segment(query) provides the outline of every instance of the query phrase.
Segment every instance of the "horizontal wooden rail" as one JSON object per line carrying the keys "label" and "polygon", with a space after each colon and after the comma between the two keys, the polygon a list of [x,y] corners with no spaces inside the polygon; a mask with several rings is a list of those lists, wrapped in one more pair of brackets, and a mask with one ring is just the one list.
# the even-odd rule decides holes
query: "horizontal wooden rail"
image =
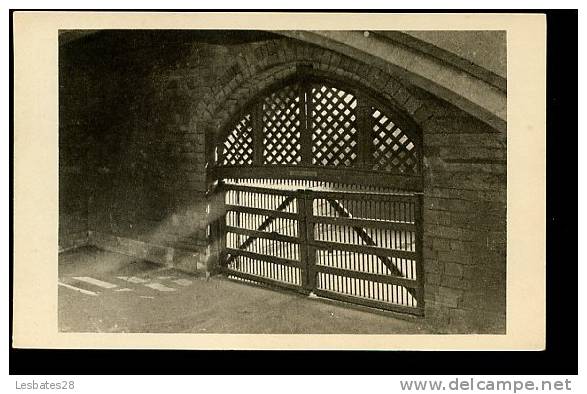
{"label": "horizontal wooden rail", "polygon": [[353,191],[339,191],[317,190],[310,187],[283,186],[277,185],[270,187],[229,184],[228,184],[224,184],[223,187],[225,191],[231,190],[235,191],[250,192],[264,194],[282,195],[289,196],[301,196],[301,193],[307,192],[311,192],[313,198],[356,200],[361,200],[368,199],[374,201],[405,202],[412,203],[416,201],[418,194],[406,192],[383,192],[363,191],[359,190]]}
{"label": "horizontal wooden rail", "polygon": [[405,306],[397,304],[378,301],[363,297],[354,296],[326,290],[317,289],[312,292],[319,296],[333,299],[357,305],[359,299],[361,305],[362,305],[374,308],[421,316],[425,313],[424,312],[422,307]]}
{"label": "horizontal wooden rail", "polygon": [[275,187],[276,188],[269,188],[257,186],[251,186],[230,184],[226,184],[222,187],[227,191],[238,191],[254,193],[291,196],[293,194],[295,194],[295,190]]}
{"label": "horizontal wooden rail", "polygon": [[225,250],[227,254],[234,256],[240,256],[247,257],[253,259],[260,260],[276,264],[293,267],[302,268],[302,264],[300,261],[287,259],[274,256],[270,255],[261,254],[239,249],[230,248],[226,248]]}
{"label": "horizontal wooden rail", "polygon": [[350,200],[362,200],[367,199],[375,201],[404,202],[415,202],[418,194],[403,192],[391,192],[355,191],[339,191],[317,190],[310,187],[282,186],[277,185],[273,187],[254,186],[230,184],[224,184],[223,189],[228,190],[266,194],[292,196],[290,195],[300,196],[304,192],[311,192],[313,198],[330,198]]}
{"label": "horizontal wooden rail", "polygon": [[298,219],[299,215],[296,213],[285,212],[281,211],[271,210],[260,208],[256,208],[244,206],[227,204],[225,206],[227,211],[233,211],[242,213],[255,214],[276,218]]}
{"label": "horizontal wooden rail", "polygon": [[324,241],[318,241],[315,240],[308,242],[313,246],[319,249],[326,250],[337,250],[369,254],[377,256],[392,257],[414,260],[417,256],[417,252],[406,251],[370,246],[349,244]]}
{"label": "horizontal wooden rail", "polygon": [[311,190],[313,199],[328,199],[351,200],[361,200],[378,201],[395,202],[414,203],[417,197],[416,195],[404,194],[380,193],[376,192],[364,192],[360,191],[352,192],[328,191],[320,190]]}
{"label": "horizontal wooden rail", "polygon": [[226,231],[232,233],[250,236],[256,238],[260,238],[277,241],[292,243],[300,243],[300,239],[296,237],[288,236],[280,234],[276,232],[270,232],[253,230],[237,227],[230,226],[226,226]]}
{"label": "horizontal wooden rail", "polygon": [[340,225],[352,227],[356,226],[381,229],[416,231],[416,224],[396,221],[375,220],[369,219],[350,218],[340,217],[313,216],[307,220],[311,223]]}
{"label": "horizontal wooden rail", "polygon": [[419,285],[417,280],[402,278],[395,276],[375,274],[359,271],[350,270],[321,265],[317,264],[315,269],[319,272],[348,277],[367,280],[369,281],[389,284],[402,286],[413,289],[417,289]]}
{"label": "horizontal wooden rail", "polygon": [[261,276],[246,273],[224,267],[222,267],[221,272],[227,275],[231,275],[254,282],[266,284],[274,287],[281,288],[285,288],[299,292],[305,293],[307,294],[308,292],[298,285],[292,284],[291,283],[274,280]]}
{"label": "horizontal wooden rail", "polygon": [[[332,166],[312,166],[290,165],[268,165],[254,166],[248,165],[236,166],[230,166],[215,166],[208,169],[208,174],[215,179],[236,178],[281,179],[317,180],[331,182],[340,182],[341,178],[341,168]],[[387,187],[393,184],[397,189],[406,190],[423,190],[423,184],[422,177],[417,175],[399,174],[390,173],[383,171],[364,170],[359,168],[353,168],[347,167],[343,169],[345,183],[369,186]]]}

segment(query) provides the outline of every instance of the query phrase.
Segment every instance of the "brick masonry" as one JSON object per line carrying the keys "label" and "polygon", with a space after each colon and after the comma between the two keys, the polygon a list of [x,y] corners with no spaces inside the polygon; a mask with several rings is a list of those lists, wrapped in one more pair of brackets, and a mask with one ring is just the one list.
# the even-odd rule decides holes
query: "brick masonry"
{"label": "brick masonry", "polygon": [[458,333],[465,329],[481,333],[505,333],[506,269],[506,142],[504,135],[465,114],[445,106],[437,105],[433,116],[423,123],[425,157],[424,226],[424,251],[426,313],[429,318],[441,323],[448,332]]}
{"label": "brick masonry", "polygon": [[126,33],[122,42],[114,32],[69,47],[60,52],[60,250],[89,242],[109,250],[152,260],[193,272],[204,272],[207,260],[206,227],[209,219],[205,192],[213,179],[207,173],[217,135],[228,120],[248,101],[264,89],[296,72],[296,67],[303,64],[338,78],[351,80],[375,91],[401,108],[421,126],[424,144],[424,250],[426,319],[443,332],[505,332],[506,170],[505,136],[469,115],[423,91],[407,85],[380,69],[320,48],[284,38],[264,37],[244,42],[220,42],[170,33],[158,36],[142,32]]}
{"label": "brick masonry", "polygon": [[[91,108],[85,91],[91,80],[90,69],[87,65],[62,56],[61,61],[62,66],[61,71],[59,117],[60,121],[59,146],[59,251],[71,249],[87,243],[88,239],[88,185],[85,181],[88,171],[86,159],[88,155],[89,145],[86,136]],[[67,84],[63,80],[66,74],[68,78]]]}

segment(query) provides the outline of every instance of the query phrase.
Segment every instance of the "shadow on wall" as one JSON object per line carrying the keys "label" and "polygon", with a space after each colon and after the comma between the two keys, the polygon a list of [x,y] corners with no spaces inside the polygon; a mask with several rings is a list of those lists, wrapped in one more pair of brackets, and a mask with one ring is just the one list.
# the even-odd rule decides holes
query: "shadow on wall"
{"label": "shadow on wall", "polygon": [[199,204],[189,207],[185,207],[182,211],[173,213],[149,229],[144,223],[139,223],[140,232],[130,223],[129,228],[133,233],[116,231],[105,232],[93,230],[89,231],[89,243],[105,250],[111,251],[162,264],[193,273],[202,273],[206,268],[206,262],[208,255],[207,246],[201,244],[199,230],[194,231],[194,222],[200,222],[200,218],[198,212],[206,208]]}

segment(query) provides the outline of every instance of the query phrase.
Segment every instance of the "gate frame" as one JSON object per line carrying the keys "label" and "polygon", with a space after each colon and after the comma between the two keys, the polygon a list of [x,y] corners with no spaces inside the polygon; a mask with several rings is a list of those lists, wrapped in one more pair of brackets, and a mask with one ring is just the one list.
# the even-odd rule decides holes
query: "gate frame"
{"label": "gate frame", "polygon": [[[321,222],[313,213],[313,200],[328,195],[333,199],[337,194],[343,197],[351,195],[370,196],[380,195],[384,198],[392,194],[372,192],[318,191],[309,189],[285,190],[243,185],[227,185],[221,180],[212,194],[222,194],[221,203],[214,212],[217,219],[210,224],[210,232],[211,244],[215,244],[210,257],[214,265],[210,272],[214,274],[219,273],[230,275],[272,287],[283,288],[307,295],[312,293],[322,297],[373,308],[421,316],[424,316],[424,277],[422,244],[423,240],[422,206],[423,200],[423,193],[411,192],[409,198],[413,199],[415,207],[413,226],[415,235],[416,280],[416,286],[407,287],[405,281],[413,281],[402,277],[356,272],[355,278],[362,276],[366,281],[371,274],[375,278],[389,278],[382,282],[401,286],[413,290],[415,294],[408,290],[417,301],[417,307],[391,303],[324,290],[317,288],[317,273],[330,270],[317,264],[317,242],[334,243],[326,241],[318,241],[314,239],[314,225]],[[226,247],[226,237],[227,233],[226,214],[230,209],[226,206],[224,197],[227,190],[232,190],[284,195],[294,197],[297,205],[296,213],[282,213],[273,217],[296,217],[298,229],[297,243],[299,247],[299,263],[273,256],[259,254],[252,252],[240,251],[241,255],[251,254],[251,257],[284,265],[297,266],[300,270],[301,285],[296,285],[230,269],[225,266],[229,263],[225,256],[231,251],[237,250]],[[271,239],[286,237],[290,243],[292,237],[267,232],[262,238]],[[259,208],[245,208],[243,210],[262,215],[270,213]],[[253,234],[258,231],[245,230],[240,233]]]}

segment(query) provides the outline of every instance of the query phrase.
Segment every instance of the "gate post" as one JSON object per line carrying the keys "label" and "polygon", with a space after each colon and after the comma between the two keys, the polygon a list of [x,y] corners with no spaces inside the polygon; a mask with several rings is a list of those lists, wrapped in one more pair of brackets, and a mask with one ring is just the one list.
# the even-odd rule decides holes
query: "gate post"
{"label": "gate post", "polygon": [[209,252],[206,270],[208,274],[213,275],[222,270],[222,265],[225,260],[225,244],[226,240],[225,229],[226,212],[225,203],[225,192],[222,181],[217,186],[210,190],[207,197],[209,223],[208,244],[208,250]]}
{"label": "gate post", "polygon": [[313,198],[308,190],[299,190],[296,195],[298,218],[298,234],[300,242],[300,260],[302,264],[302,286],[306,291],[311,292],[315,290],[316,286],[316,271],[315,267],[316,261],[316,248],[312,245],[314,227],[313,212]]}
{"label": "gate post", "polygon": [[417,280],[419,285],[417,291],[418,297],[417,299],[418,307],[421,311],[422,316],[425,312],[425,299],[424,290],[425,286],[424,269],[423,242],[423,193],[417,193],[414,199],[415,207],[416,240],[416,250],[417,254],[416,267]]}

